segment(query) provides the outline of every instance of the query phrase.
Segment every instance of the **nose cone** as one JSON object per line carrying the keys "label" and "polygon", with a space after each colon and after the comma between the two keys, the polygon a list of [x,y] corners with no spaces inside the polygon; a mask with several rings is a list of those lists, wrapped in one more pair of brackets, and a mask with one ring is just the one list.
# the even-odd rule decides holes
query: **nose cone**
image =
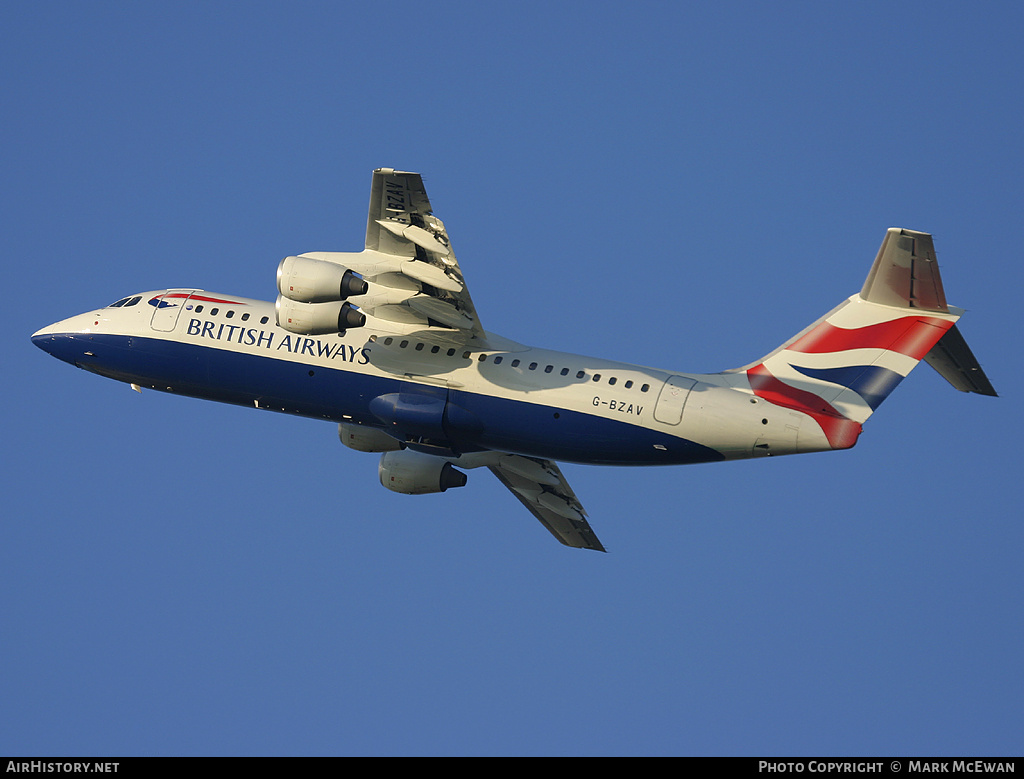
{"label": "nose cone", "polygon": [[94,317],[90,314],[84,314],[46,326],[31,335],[32,342],[39,348],[57,358],[73,364],[80,362],[82,358],[90,356],[91,329],[89,326],[94,324]]}
{"label": "nose cone", "polygon": [[31,339],[36,346],[48,353],[53,354],[54,346],[56,340],[61,331],[58,327],[59,323],[45,327],[32,334]]}
{"label": "nose cone", "polygon": [[84,354],[87,349],[81,342],[81,334],[77,339],[75,334],[55,331],[52,325],[32,334],[32,342],[42,350],[63,361],[74,364]]}

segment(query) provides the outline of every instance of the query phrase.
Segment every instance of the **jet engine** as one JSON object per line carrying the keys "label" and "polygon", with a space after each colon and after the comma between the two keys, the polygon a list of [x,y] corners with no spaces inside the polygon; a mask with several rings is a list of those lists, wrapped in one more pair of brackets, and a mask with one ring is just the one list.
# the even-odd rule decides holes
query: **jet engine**
{"label": "jet engine", "polygon": [[401,451],[388,452],[382,455],[379,466],[379,476],[381,484],[392,491],[407,494],[426,494],[443,492],[450,488],[460,487],[466,484],[467,476],[453,467],[450,463],[440,458],[406,449]]}
{"label": "jet engine", "polygon": [[277,297],[276,308],[277,322],[279,326],[294,333],[310,335],[326,334],[342,332],[348,329],[362,327],[366,320],[366,316],[346,301],[336,301],[320,303],[305,303],[292,300],[282,295]]}
{"label": "jet engine", "polygon": [[336,263],[292,256],[282,259],[277,271],[277,287],[282,296],[295,301],[307,303],[319,303],[342,300],[348,297],[362,295],[368,291],[368,283],[347,268]]}
{"label": "jet engine", "polygon": [[350,423],[340,423],[338,430],[339,438],[344,445],[355,450],[363,452],[374,452],[379,453],[399,450],[402,446],[395,438],[376,428]]}

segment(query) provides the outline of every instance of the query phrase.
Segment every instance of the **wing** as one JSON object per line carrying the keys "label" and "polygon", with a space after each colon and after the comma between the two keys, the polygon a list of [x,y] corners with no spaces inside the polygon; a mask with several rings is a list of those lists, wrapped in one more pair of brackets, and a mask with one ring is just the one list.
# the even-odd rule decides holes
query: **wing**
{"label": "wing", "polygon": [[368,252],[375,252],[395,258],[400,273],[384,274],[373,280],[382,285],[409,289],[409,280],[419,285],[420,293],[403,300],[400,305],[410,309],[413,316],[424,317],[432,323],[463,332],[472,337],[483,337],[483,331],[443,223],[434,216],[420,174],[382,168],[374,171],[371,190],[365,247]]}
{"label": "wing", "polygon": [[562,543],[570,547],[606,551],[587,521],[586,513],[555,462],[547,460],[537,460],[516,455],[506,455],[489,468],[497,477],[544,526]]}

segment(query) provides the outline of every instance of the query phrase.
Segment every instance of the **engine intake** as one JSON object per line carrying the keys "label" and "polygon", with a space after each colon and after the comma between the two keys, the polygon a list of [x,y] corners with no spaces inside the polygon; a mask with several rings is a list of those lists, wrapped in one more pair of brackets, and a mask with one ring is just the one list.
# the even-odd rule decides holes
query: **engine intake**
{"label": "engine intake", "polygon": [[368,283],[346,267],[334,263],[293,256],[282,259],[277,271],[277,285],[279,293],[290,300],[307,303],[319,303],[342,300],[348,297],[362,295],[368,291]]}
{"label": "engine intake", "polygon": [[294,333],[311,335],[337,333],[352,328],[362,327],[366,320],[365,315],[356,309],[349,302],[337,301],[322,303],[304,303],[291,300],[283,296],[278,296],[276,304],[276,318],[279,326]]}

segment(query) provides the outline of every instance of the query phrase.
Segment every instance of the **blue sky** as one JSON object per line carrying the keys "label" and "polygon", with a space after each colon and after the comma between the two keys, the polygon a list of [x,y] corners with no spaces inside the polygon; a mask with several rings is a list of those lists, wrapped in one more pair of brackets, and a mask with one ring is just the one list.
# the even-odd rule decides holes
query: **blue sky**
{"label": "blue sky", "polygon": [[[7,275],[0,590],[0,753],[45,755],[368,754],[375,755],[1020,754],[1024,634],[1020,465],[1022,104],[1024,9],[1018,4],[855,3],[386,3],[67,3],[39,2],[0,9],[0,208]],[[1002,397],[962,395],[922,365],[876,413],[853,451],[674,469],[564,467],[609,555],[561,547],[488,473],[471,473],[467,488],[423,498],[394,495],[378,486],[376,458],[340,446],[333,425],[147,392],[75,370],[31,346],[37,328],[141,290],[183,285],[271,300],[278,260],[301,251],[361,249],[371,169],[384,166],[420,171],[451,237],[485,327],[523,342],[682,371],[718,371],[757,359],[859,288],[888,226],[933,232],[949,301],[969,310],[960,326]]]}

